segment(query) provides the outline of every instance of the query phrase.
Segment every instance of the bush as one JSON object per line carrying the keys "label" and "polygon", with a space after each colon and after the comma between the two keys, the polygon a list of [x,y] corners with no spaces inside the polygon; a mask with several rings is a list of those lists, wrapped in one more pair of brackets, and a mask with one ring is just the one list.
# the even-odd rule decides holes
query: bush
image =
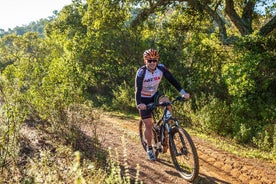
{"label": "bush", "polygon": [[267,125],[269,126],[264,127],[264,129],[258,132],[254,138],[253,136],[253,142],[256,146],[262,150],[266,151],[270,151],[272,149],[273,145],[273,137],[275,133],[274,134],[275,128],[274,130],[274,125]]}
{"label": "bush", "polygon": [[234,140],[238,142],[239,143],[247,143],[251,140],[252,136],[252,128],[247,125],[248,124],[241,123],[240,125],[239,123],[239,127],[238,129],[234,134]]}
{"label": "bush", "polygon": [[112,104],[113,108],[122,110],[127,112],[134,111],[135,107],[135,101],[134,90],[125,82],[118,86],[118,88],[113,90],[114,98],[113,97],[113,102]]}
{"label": "bush", "polygon": [[197,114],[201,128],[205,131],[211,133],[215,133],[221,135],[228,135],[232,130],[229,108],[226,104],[226,103],[216,98],[214,98],[211,102],[203,107]]}

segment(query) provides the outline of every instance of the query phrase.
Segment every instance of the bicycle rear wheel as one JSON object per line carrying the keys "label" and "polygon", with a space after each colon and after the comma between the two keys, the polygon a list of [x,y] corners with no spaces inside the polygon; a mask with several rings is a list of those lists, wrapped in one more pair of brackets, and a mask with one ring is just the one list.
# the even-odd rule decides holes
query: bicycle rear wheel
{"label": "bicycle rear wheel", "polygon": [[[145,130],[145,125],[142,119],[141,121],[140,119],[139,124],[139,134],[141,143],[145,151],[147,151],[147,141],[144,134]],[[156,158],[156,160],[159,154],[159,151],[157,149],[157,145],[158,139],[157,132],[154,131],[154,128],[152,131],[152,144],[154,152]]]}
{"label": "bicycle rear wheel", "polygon": [[199,171],[199,164],[197,152],[194,144],[190,136],[186,131],[186,130],[181,127],[174,127],[171,132],[169,136],[170,153],[175,167],[183,178],[191,182],[195,180],[198,175]]}

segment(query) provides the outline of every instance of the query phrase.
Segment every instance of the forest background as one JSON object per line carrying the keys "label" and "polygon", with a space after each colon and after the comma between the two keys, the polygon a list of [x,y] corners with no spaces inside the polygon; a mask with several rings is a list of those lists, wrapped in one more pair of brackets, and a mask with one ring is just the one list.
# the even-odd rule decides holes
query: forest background
{"label": "forest background", "polygon": [[[127,114],[137,114],[134,101],[134,82],[136,70],[143,65],[142,53],[149,48],[154,48],[160,51],[160,63],[165,64],[191,95],[191,99],[180,116],[189,122],[189,126],[197,131],[214,136],[220,136],[245,146],[263,151],[266,158],[276,161],[276,77],[275,73],[276,67],[276,5],[275,1],[249,0],[245,1],[191,0],[172,1],[164,0],[145,0],[141,1],[131,0],[73,0],[71,5],[66,6],[59,12],[54,12],[53,16],[46,19],[42,19],[25,27],[18,27],[8,31],[0,30],[0,87],[1,91],[0,154],[0,168],[12,163],[20,152],[20,129],[23,122],[32,121],[38,123],[42,121],[50,124],[56,133],[69,134],[68,139],[73,139],[75,135],[67,132],[72,130],[72,112],[77,110],[80,115],[88,107],[110,111],[118,110]],[[160,86],[167,96],[174,96],[179,93],[166,82]]]}

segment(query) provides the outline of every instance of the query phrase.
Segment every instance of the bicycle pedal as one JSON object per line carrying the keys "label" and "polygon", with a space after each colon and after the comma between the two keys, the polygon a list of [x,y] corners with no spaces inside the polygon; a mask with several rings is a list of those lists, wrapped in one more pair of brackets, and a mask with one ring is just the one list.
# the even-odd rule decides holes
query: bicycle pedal
{"label": "bicycle pedal", "polygon": [[156,146],[156,150],[159,152],[162,152],[162,148],[163,150],[161,143],[162,142],[158,142]]}
{"label": "bicycle pedal", "polygon": [[160,153],[164,152],[163,151],[162,147],[161,147],[156,150]]}
{"label": "bicycle pedal", "polygon": [[172,127],[171,132],[173,134],[177,132],[178,132],[178,128],[176,127]]}
{"label": "bicycle pedal", "polygon": [[168,149],[168,145],[164,145],[163,144],[162,153],[166,153]]}

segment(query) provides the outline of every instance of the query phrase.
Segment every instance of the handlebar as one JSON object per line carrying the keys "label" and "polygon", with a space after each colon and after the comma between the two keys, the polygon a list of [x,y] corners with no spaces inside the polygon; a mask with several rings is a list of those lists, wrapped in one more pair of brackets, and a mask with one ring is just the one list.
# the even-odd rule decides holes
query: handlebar
{"label": "handlebar", "polygon": [[167,102],[162,102],[158,104],[152,103],[147,104],[147,110],[152,110],[156,107],[163,106],[163,107],[171,105],[175,102],[178,101],[184,102],[185,100],[186,99],[181,96],[177,96],[176,98],[171,101]]}

